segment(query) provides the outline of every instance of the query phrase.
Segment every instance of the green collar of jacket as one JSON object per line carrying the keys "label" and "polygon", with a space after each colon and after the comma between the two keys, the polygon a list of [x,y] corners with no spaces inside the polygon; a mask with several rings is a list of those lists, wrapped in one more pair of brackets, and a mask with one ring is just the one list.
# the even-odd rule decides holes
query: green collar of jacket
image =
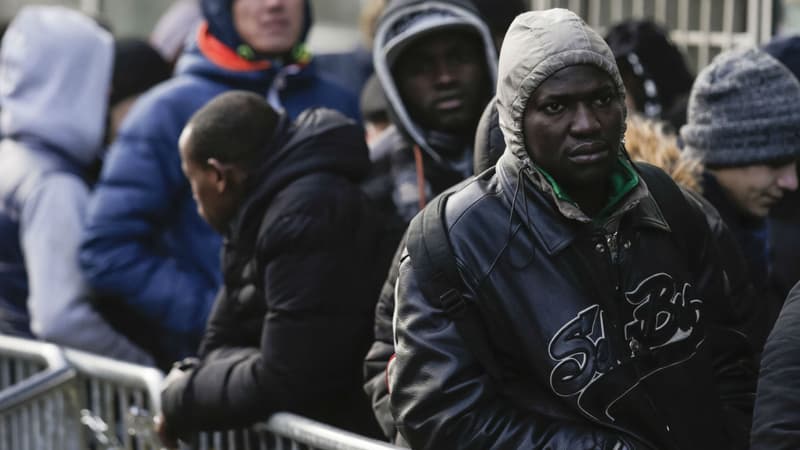
{"label": "green collar of jacket", "polygon": [[[600,222],[605,220],[609,216],[620,201],[627,194],[636,187],[639,182],[639,178],[638,174],[629,161],[620,154],[610,176],[611,191],[607,203],[592,220],[595,222]],[[536,168],[545,178],[552,188],[556,196],[559,200],[566,201],[579,208],[579,206],[560,186],[551,175],[540,167]]]}

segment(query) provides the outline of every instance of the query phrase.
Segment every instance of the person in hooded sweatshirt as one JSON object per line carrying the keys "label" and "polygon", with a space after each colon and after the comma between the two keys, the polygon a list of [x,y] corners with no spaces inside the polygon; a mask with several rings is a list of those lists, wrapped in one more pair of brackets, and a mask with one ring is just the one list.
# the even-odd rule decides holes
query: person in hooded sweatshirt
{"label": "person in hooded sweatshirt", "polygon": [[472,164],[474,131],[483,109],[493,94],[496,69],[496,52],[491,32],[472,4],[465,0],[430,2],[418,0],[400,0],[389,3],[379,19],[373,49],[373,60],[375,72],[388,103],[393,124],[371,145],[370,152],[374,167],[372,175],[364,185],[365,192],[387,212],[397,217],[400,223],[405,224],[434,196],[472,174]]}
{"label": "person in hooded sweatshirt", "polygon": [[200,350],[200,363],[181,366],[170,374],[162,396],[163,420],[161,430],[167,444],[174,445],[174,437],[191,436],[193,432],[246,427],[278,411],[289,411],[364,435],[379,434],[361,386],[360,365],[370,341],[376,287],[366,275],[373,265],[372,252],[381,232],[374,208],[357,186],[369,169],[368,151],[359,125],[328,109],[312,109],[291,122],[286,115],[277,115],[260,95],[236,90],[217,97],[192,116],[179,141],[182,165],[203,218],[226,238],[223,250],[224,284],[216,301]]}
{"label": "person in hooded sweatshirt", "polygon": [[[622,145],[625,118],[624,85],[608,44],[575,14],[562,8],[522,14],[511,24],[500,53],[497,92],[498,118],[507,148],[494,167],[451,192],[414,219],[400,267],[394,323],[396,355],[387,373],[392,411],[399,431],[414,449],[670,449],[747,448],[754,379],[753,362],[745,337],[732,329],[720,261],[703,213],[660,168],[631,162]],[[431,296],[435,274],[422,270],[432,259],[424,254],[432,228],[418,225],[436,219],[453,254],[455,278],[446,278],[450,291],[438,299]],[[473,334],[461,334],[471,318]]]}
{"label": "person in hooded sweatshirt", "polygon": [[[392,124],[371,140],[370,148],[373,170],[370,177],[363,185],[365,192],[388,214],[391,229],[400,235],[411,219],[428,200],[473,174],[473,146],[475,130],[483,110],[492,95],[496,71],[496,52],[492,33],[473,5],[467,1],[426,2],[420,1],[397,1],[390,3],[379,20],[374,48],[377,88],[387,103]],[[368,354],[365,364],[365,389],[371,398],[376,416],[388,439],[399,442],[388,407],[388,394],[385,381],[385,370],[393,352],[391,320],[394,303],[394,287],[397,277],[398,252],[392,263],[381,292],[375,315],[375,341]]]}
{"label": "person in hooded sweatshirt", "polygon": [[292,118],[311,106],[326,106],[340,111],[352,118],[359,116],[357,96],[322,78],[303,43],[311,23],[310,2],[301,0],[202,0],[201,5],[205,20],[178,62],[174,77],[140,97],[122,125],[106,159],[98,185],[92,196],[80,257],[82,267],[93,288],[102,294],[115,297],[142,316],[142,327],[161,339],[154,351],[161,367],[196,352],[215,294],[221,282],[219,261],[220,237],[198,216],[188,182],[181,171],[177,138],[190,116],[212,98],[228,90],[241,89],[257,93]]}
{"label": "person in hooded sweatshirt", "polygon": [[153,364],[150,356],[110,326],[93,306],[91,293],[79,267],[78,252],[89,196],[89,171],[101,154],[111,87],[114,46],[112,36],[90,18],[76,11],[56,6],[28,6],[19,11],[5,35],[0,52],[0,103],[4,104],[0,117],[0,225],[0,334],[42,339],[66,346],[140,364]]}

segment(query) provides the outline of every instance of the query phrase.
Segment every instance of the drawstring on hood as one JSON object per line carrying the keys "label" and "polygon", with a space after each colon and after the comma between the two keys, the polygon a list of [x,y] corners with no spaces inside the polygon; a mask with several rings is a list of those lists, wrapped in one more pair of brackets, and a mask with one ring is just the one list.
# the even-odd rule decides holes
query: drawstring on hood
{"label": "drawstring on hood", "polygon": [[398,57],[409,45],[433,32],[446,29],[459,29],[472,31],[479,36],[484,48],[490,82],[494,83],[496,79],[497,58],[493,40],[490,31],[472,4],[457,0],[444,1],[396,0],[389,5],[379,20],[374,42],[373,59],[376,74],[384,91],[394,123],[406,135],[430,158],[439,165],[457,172],[464,172],[457,167],[457,163],[448,159],[448,154],[462,154],[450,147],[465,145],[453,136],[424,129],[412,119],[401,98],[392,73],[393,66]]}
{"label": "drawstring on hood", "polygon": [[[514,215],[518,213],[515,208],[518,196],[524,184],[524,172],[529,169],[528,163],[524,162],[517,172],[514,193],[509,211],[507,238],[503,251],[512,243],[514,235],[513,222]],[[521,264],[516,264],[513,259],[514,252],[512,254],[510,264],[516,270],[522,270],[528,267],[534,261],[535,253],[532,251],[529,258]],[[524,223],[529,224],[533,223],[529,213],[529,202],[524,202]]]}

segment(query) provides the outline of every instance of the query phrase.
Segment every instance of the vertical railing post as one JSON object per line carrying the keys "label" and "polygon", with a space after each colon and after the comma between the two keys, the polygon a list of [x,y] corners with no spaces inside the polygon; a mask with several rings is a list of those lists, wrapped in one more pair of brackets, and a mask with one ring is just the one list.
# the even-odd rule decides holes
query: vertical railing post
{"label": "vertical railing post", "polygon": [[757,43],[758,45],[762,45],[768,42],[772,38],[773,24],[773,4],[772,0],[761,0],[762,2],[761,22],[760,35],[760,39]]}

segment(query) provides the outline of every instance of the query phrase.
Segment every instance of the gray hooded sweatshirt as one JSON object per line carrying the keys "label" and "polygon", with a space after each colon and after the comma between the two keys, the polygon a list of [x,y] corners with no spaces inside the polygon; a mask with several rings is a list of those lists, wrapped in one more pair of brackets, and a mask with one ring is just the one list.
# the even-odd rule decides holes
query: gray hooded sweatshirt
{"label": "gray hooded sweatshirt", "polygon": [[77,256],[89,192],[83,173],[101,154],[113,60],[113,41],[111,35],[82,13],[62,7],[30,6],[20,11],[6,32],[0,53],[0,133],[4,138],[0,143],[0,274],[0,332],[29,335],[63,345],[137,363],[150,364],[151,358],[112,328],[91,305],[86,284],[79,268]]}

